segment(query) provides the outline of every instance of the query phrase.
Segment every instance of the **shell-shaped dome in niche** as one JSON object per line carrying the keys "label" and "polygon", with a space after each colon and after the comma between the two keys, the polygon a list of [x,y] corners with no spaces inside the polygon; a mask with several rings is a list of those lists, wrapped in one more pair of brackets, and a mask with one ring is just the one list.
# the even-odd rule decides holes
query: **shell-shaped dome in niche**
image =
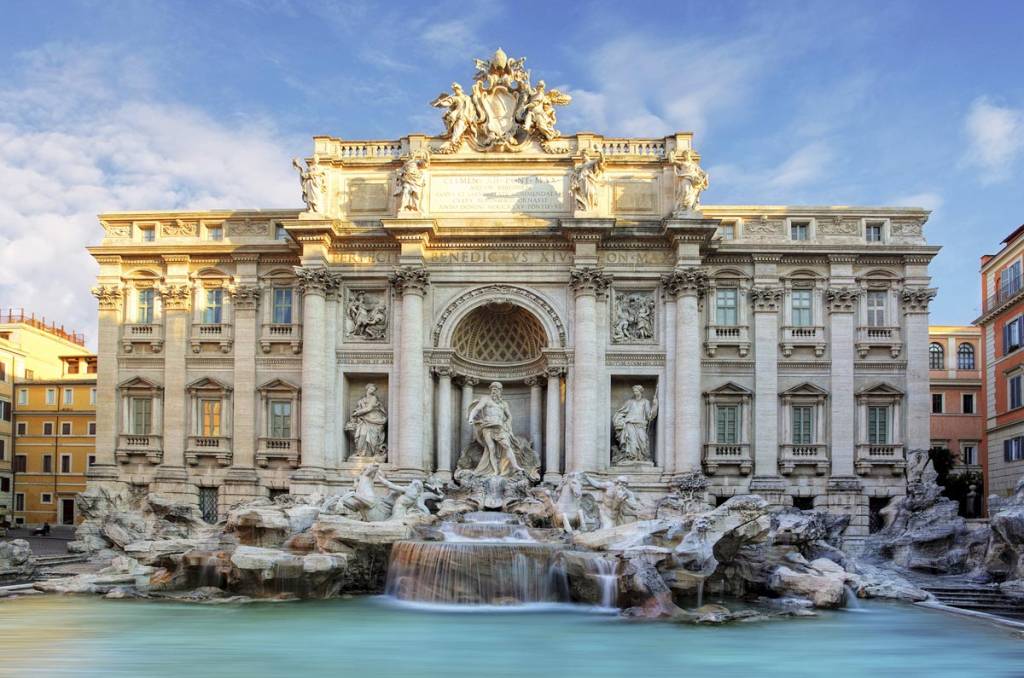
{"label": "shell-shaped dome in niche", "polygon": [[474,310],[460,322],[453,336],[453,347],[457,356],[469,361],[485,364],[516,364],[528,362],[539,358],[546,343],[546,334],[540,322],[527,310],[517,305],[506,303],[491,303]]}

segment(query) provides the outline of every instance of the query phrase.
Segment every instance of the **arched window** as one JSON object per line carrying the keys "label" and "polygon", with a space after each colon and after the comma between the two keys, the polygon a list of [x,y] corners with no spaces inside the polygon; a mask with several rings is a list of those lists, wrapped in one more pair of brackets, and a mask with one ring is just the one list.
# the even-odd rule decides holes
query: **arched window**
{"label": "arched window", "polygon": [[940,370],[945,368],[944,353],[943,347],[937,343],[931,343],[929,347],[929,368],[935,370]]}
{"label": "arched window", "polygon": [[975,369],[975,352],[972,344],[966,343],[961,343],[958,348],[958,356],[957,357],[958,369],[969,370]]}

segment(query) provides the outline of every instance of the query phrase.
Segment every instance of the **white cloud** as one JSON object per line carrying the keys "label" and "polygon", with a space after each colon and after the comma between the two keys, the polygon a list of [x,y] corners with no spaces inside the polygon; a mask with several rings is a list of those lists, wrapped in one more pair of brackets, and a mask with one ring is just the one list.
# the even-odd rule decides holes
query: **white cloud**
{"label": "white cloud", "polygon": [[1000,105],[993,103],[986,97],[980,97],[973,102],[967,115],[964,124],[969,143],[967,158],[969,163],[982,169],[982,181],[991,182],[1006,179],[1013,164],[1024,151],[1024,110]]}
{"label": "white cloud", "polygon": [[217,122],[198,109],[176,102],[153,99],[144,68],[136,63],[125,63],[114,51],[49,48],[25,55],[17,78],[24,83],[0,90],[0,185],[0,305],[22,307],[95,337],[95,301],[89,293],[97,268],[84,248],[99,241],[102,234],[96,215],[106,211],[297,206],[300,201],[285,147],[272,127],[261,121]]}
{"label": "white cloud", "polygon": [[889,200],[887,204],[898,206],[913,207],[919,207],[933,211],[939,210],[942,206],[944,202],[944,198],[939,193],[926,191],[917,193],[897,196]]}

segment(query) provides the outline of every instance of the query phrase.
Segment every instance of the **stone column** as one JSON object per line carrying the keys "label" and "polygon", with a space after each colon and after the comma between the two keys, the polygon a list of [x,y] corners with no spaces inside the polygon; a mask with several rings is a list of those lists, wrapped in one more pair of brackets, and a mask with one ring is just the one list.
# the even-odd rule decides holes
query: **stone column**
{"label": "stone column", "polygon": [[573,452],[570,471],[593,471],[602,467],[597,457],[598,443],[598,364],[596,313],[597,295],[605,293],[612,279],[597,267],[580,267],[570,271],[570,287],[575,295],[575,316],[573,402]]}
{"label": "stone column", "polygon": [[155,475],[150,491],[186,502],[197,502],[198,492],[188,481],[188,476],[184,463],[184,451],[189,431],[187,427],[197,422],[190,422],[186,412],[186,353],[188,349],[193,288],[187,283],[165,284],[159,289],[164,313],[165,343],[164,373],[163,452],[162,462]]}
{"label": "stone column", "polygon": [[256,381],[256,366],[255,361],[258,323],[257,315],[261,291],[257,285],[238,285],[231,290],[233,318],[234,379],[232,429],[232,466],[227,473],[224,493],[225,507],[259,494],[258,479],[255,461],[256,441],[259,434],[254,428],[257,420]]}
{"label": "stone column", "polygon": [[561,368],[549,368],[547,374],[546,411],[546,426],[544,438],[545,448],[545,471],[544,480],[557,482],[561,475],[560,443],[561,439]]}
{"label": "stone column", "polygon": [[448,367],[439,367],[434,370],[438,378],[436,409],[437,413],[436,434],[437,458],[437,475],[444,480],[449,480],[452,475],[452,417],[451,408],[452,392],[451,388],[452,370]]}
{"label": "stone column", "polygon": [[115,457],[117,443],[119,410],[117,404],[118,363],[117,358],[121,315],[123,304],[123,291],[120,285],[99,285],[91,290],[98,300],[97,375],[95,463],[87,469],[87,476],[90,484],[97,482],[118,481],[119,472]]}
{"label": "stone column", "polygon": [[391,461],[397,465],[397,469],[419,477],[424,471],[423,447],[425,414],[424,409],[423,302],[430,276],[424,267],[404,266],[395,271],[390,280],[402,302],[402,321],[400,333],[400,349],[402,356],[399,372],[398,395],[399,421],[397,454]]}
{"label": "stone column", "polygon": [[675,297],[666,291],[663,295],[664,321],[664,343],[666,350],[666,357],[659,397],[658,436],[660,450],[655,462],[668,474],[675,473],[675,421],[676,407],[675,396],[676,344],[677,324],[676,320],[677,304]]}
{"label": "stone column", "polygon": [[323,362],[325,339],[324,323],[327,291],[337,287],[338,281],[336,275],[321,267],[312,268],[294,267],[303,297],[303,335],[301,433],[301,466],[291,475],[291,493],[296,494],[309,494],[323,490],[326,477],[325,471],[326,385],[326,371]]}
{"label": "stone column", "polygon": [[[933,288],[907,288],[902,291],[902,305],[904,325],[904,350],[907,354],[906,383],[906,426],[905,430],[906,452],[930,449],[930,394],[928,360],[928,344],[929,304],[936,294],[937,290]],[[951,360],[956,360],[956,352],[950,352]]]}
{"label": "stone column", "polygon": [[539,378],[535,377],[529,377],[525,382],[530,388],[530,439],[534,449],[539,456],[542,452],[542,421],[543,417],[542,404],[542,389]]}
{"label": "stone column", "polygon": [[473,388],[480,382],[477,378],[466,376],[461,377],[461,407],[458,417],[460,424],[460,445],[459,452],[466,448],[472,440],[473,431],[471,425],[467,422],[467,417],[473,398]]}
{"label": "stone column", "polygon": [[324,338],[323,359],[322,368],[325,376],[324,399],[324,466],[326,470],[337,469],[340,461],[340,449],[339,436],[344,414],[337,409],[338,397],[338,376],[336,346],[338,311],[338,296],[340,289],[340,275],[336,278],[335,286],[327,288],[325,296],[325,318],[323,330]]}
{"label": "stone column", "polygon": [[831,287],[825,294],[827,308],[830,315],[829,332],[831,368],[830,379],[831,476],[843,478],[854,478],[855,473],[856,427],[856,409],[854,401],[855,384],[854,379],[854,314],[861,289],[853,287]]}
{"label": "stone column", "polygon": [[681,267],[662,278],[662,283],[668,292],[676,298],[675,318],[676,322],[673,396],[674,406],[673,421],[674,472],[679,473],[701,470],[701,434],[700,415],[701,391],[701,352],[699,302],[708,285],[708,276],[705,270],[695,267]]}
{"label": "stone column", "polygon": [[754,475],[750,484],[750,491],[761,494],[772,505],[784,505],[791,502],[786,495],[786,481],[779,476],[778,459],[779,446],[778,425],[778,350],[779,338],[778,315],[783,303],[784,291],[782,287],[768,286],[756,286],[749,291],[753,313],[755,380],[753,407],[754,411],[754,437],[753,441]]}

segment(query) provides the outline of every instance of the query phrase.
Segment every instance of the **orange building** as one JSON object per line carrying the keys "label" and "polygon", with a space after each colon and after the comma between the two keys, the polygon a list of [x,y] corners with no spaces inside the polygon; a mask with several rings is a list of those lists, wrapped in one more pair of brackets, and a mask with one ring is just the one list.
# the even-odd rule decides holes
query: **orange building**
{"label": "orange building", "polygon": [[15,398],[14,415],[14,523],[33,526],[47,522],[51,524],[74,524],[77,520],[74,497],[86,488],[86,470],[95,461],[96,407],[96,356],[69,356],[64,358],[64,375],[58,379],[17,380],[14,385]]}
{"label": "orange building", "polygon": [[993,255],[984,255],[981,260],[982,315],[974,321],[982,331],[982,358],[983,372],[982,409],[985,425],[982,447],[982,463],[985,475],[986,493],[1008,496],[1024,473],[1024,349],[1024,224],[1004,238],[1002,250]]}
{"label": "orange building", "polygon": [[932,414],[930,424],[932,447],[941,447],[951,451],[962,469],[981,473],[982,468],[980,452],[984,426],[981,409],[982,368],[980,347],[982,330],[973,326],[930,326],[929,331],[929,369]]}

